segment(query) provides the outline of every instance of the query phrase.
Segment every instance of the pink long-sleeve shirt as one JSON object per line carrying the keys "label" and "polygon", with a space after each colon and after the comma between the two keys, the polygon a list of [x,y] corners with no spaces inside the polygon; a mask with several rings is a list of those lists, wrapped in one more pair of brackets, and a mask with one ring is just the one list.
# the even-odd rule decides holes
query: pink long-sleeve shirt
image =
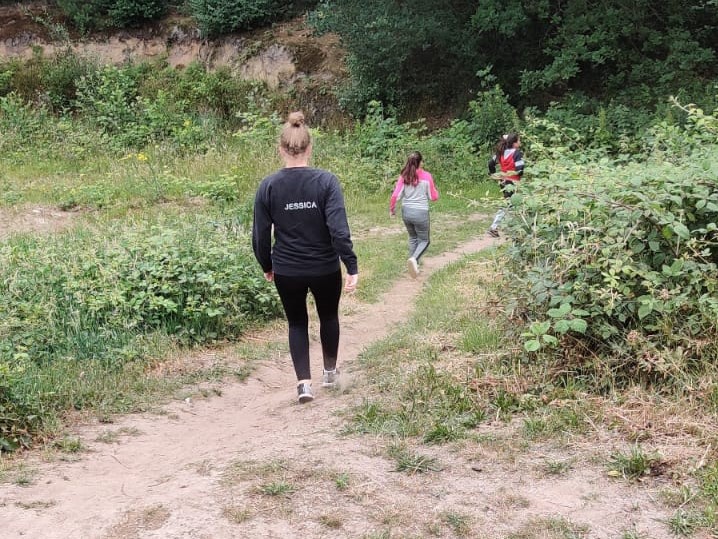
{"label": "pink long-sleeve shirt", "polygon": [[416,186],[406,185],[402,177],[398,177],[395,187],[390,200],[390,213],[394,213],[398,201],[402,200],[403,207],[408,207],[429,210],[429,200],[436,201],[439,197],[439,193],[434,183],[432,175],[428,172],[420,168],[416,170],[419,181]]}

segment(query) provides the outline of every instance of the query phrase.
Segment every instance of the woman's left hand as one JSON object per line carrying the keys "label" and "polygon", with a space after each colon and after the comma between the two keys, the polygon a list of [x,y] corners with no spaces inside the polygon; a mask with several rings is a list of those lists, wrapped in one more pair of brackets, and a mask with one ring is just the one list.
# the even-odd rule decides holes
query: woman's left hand
{"label": "woman's left hand", "polygon": [[273,271],[268,271],[270,272],[265,272],[264,275],[265,278],[268,282],[272,282],[274,279],[274,275]]}
{"label": "woman's left hand", "polygon": [[356,289],[358,281],[358,273],[353,275],[346,275],[345,282],[344,291],[350,294],[354,293]]}

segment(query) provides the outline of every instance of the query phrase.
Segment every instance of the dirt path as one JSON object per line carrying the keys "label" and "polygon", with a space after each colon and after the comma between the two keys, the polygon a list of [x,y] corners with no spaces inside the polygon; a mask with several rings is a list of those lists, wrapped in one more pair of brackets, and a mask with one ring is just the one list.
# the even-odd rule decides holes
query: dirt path
{"label": "dirt path", "polygon": [[[351,387],[352,362],[366,346],[387,336],[408,317],[418,294],[431,271],[492,244],[482,237],[453,251],[427,260],[419,280],[401,279],[374,305],[361,305],[346,297],[343,301],[341,362],[347,387],[342,392],[319,391],[313,404],[296,405],[293,372],[287,355],[267,360],[246,382],[224,385],[221,395],[194,402],[176,402],[166,407],[167,413],[125,416],[110,427],[117,432],[130,433],[111,445],[95,441],[108,426],[85,426],[77,433],[91,450],[74,462],[37,463],[38,474],[30,486],[0,484],[0,538],[84,538],[113,539],[148,538],[253,538],[506,537],[508,533],[540,521],[568,527],[578,522],[575,537],[620,537],[624,530],[637,529],[653,538],[668,537],[655,490],[637,489],[607,479],[598,467],[587,465],[560,479],[537,474],[535,462],[557,449],[544,447],[527,449],[521,458],[507,461],[478,447],[426,448],[445,464],[441,473],[409,475],[394,472],[385,452],[386,442],[369,436],[341,435],[344,422],[337,413],[362,400],[361,386]],[[573,451],[590,455],[590,447],[572,447],[555,458],[570,458]],[[319,349],[315,341],[312,352],[316,391]],[[519,537],[569,537],[543,534]]]}

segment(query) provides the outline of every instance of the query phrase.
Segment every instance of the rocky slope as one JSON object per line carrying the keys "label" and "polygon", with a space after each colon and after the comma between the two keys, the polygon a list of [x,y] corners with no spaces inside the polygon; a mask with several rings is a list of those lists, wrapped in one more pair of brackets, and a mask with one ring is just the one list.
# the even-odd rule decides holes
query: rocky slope
{"label": "rocky slope", "polygon": [[201,62],[211,69],[225,67],[244,78],[263,81],[271,88],[294,96],[295,106],[303,108],[310,115],[325,121],[337,113],[334,92],[345,76],[344,53],[336,35],[314,36],[301,18],[263,30],[230,35],[214,40],[203,39],[187,17],[172,15],[154,25],[135,30],[80,36],[70,36],[70,40],[63,39],[64,28],[62,21],[49,11],[46,3],[36,2],[27,7],[16,5],[0,5],[0,58],[4,60],[15,58],[29,58],[38,47],[48,56],[68,47],[80,55],[96,58],[102,62],[118,64],[135,61],[153,60],[165,62],[171,66],[181,68],[193,62]]}

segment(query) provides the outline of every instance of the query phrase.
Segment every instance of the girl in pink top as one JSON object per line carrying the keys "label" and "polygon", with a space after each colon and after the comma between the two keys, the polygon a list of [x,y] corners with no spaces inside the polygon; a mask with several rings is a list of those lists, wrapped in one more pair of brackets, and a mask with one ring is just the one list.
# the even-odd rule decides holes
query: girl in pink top
{"label": "girl in pink top", "polygon": [[419,275],[418,262],[430,243],[430,229],[429,202],[438,200],[439,194],[430,173],[421,168],[423,159],[421,154],[417,151],[410,154],[402,170],[390,199],[390,216],[394,216],[397,202],[402,200],[402,218],[409,236],[409,257],[407,261],[408,270],[413,279]]}

